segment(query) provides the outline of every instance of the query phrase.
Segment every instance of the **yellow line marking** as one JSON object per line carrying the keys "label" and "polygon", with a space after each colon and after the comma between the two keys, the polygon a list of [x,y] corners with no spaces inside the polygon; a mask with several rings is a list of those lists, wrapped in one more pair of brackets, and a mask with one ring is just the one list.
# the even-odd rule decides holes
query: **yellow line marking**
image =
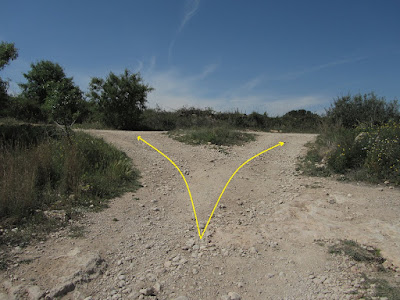
{"label": "yellow line marking", "polygon": [[143,139],[139,136],[137,137],[138,141],[142,141],[149,146],[158,152],[172,163],[179,172],[183,179],[186,185],[186,187],[188,191],[192,206],[196,223],[197,228],[200,239],[202,239],[207,228],[210,222],[216,208],[217,208],[218,204],[228,185],[237,172],[246,164],[255,158],[268,151],[271,150],[276,147],[285,145],[284,144],[284,142],[280,142],[276,145],[269,148],[255,155],[247,160],[241,165],[239,166],[229,179],[222,191],[210,215],[208,220],[202,233],[200,232],[200,228],[198,222],[198,220],[195,207],[192,196],[189,186],[185,177],[179,168],[169,157],[152,145]]}

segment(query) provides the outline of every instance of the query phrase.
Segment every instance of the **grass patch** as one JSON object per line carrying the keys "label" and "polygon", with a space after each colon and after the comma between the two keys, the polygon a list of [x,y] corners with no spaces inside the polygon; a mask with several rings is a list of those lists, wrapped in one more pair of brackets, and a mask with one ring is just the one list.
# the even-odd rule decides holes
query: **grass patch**
{"label": "grass patch", "polygon": [[365,289],[371,288],[374,292],[373,295],[368,295],[363,299],[375,299],[372,297],[385,297],[389,300],[400,300],[400,287],[393,276],[393,271],[385,268],[382,264],[385,260],[380,254],[380,250],[372,247],[363,246],[352,240],[341,240],[338,244],[330,246],[328,248],[329,253],[349,256],[351,258],[357,262],[371,263],[375,265],[377,270],[368,275],[366,274],[362,274],[364,281],[363,285]]}
{"label": "grass patch", "polygon": [[339,254],[346,255],[350,257],[354,260],[360,262],[371,262],[384,263],[384,258],[380,254],[380,250],[375,248],[371,247],[362,246],[355,241],[351,240],[341,240],[338,244],[329,246],[328,252],[332,254]]}
{"label": "grass patch", "polygon": [[226,127],[201,127],[197,128],[185,129],[170,131],[169,136],[176,140],[184,143],[193,145],[210,144],[221,146],[242,145],[248,142],[255,140],[255,135],[253,134],[243,132]]}
{"label": "grass patch", "polygon": [[[138,173],[132,166],[130,159],[121,151],[99,139],[82,132],[77,132],[69,139],[61,137],[29,138],[28,142],[20,143],[15,143],[13,138],[8,139],[12,142],[2,143],[0,149],[0,230],[1,228],[0,242],[10,244],[25,244],[33,235],[37,237],[67,223],[66,221],[78,213],[82,208],[95,210],[106,206],[106,200],[119,195],[126,191],[134,191],[138,186]],[[49,217],[48,211],[52,213]]]}
{"label": "grass patch", "polygon": [[368,279],[368,280],[371,284],[375,284],[375,297],[387,297],[388,300],[400,300],[400,287],[398,286],[391,285],[387,280],[383,279],[379,278],[381,279]]}

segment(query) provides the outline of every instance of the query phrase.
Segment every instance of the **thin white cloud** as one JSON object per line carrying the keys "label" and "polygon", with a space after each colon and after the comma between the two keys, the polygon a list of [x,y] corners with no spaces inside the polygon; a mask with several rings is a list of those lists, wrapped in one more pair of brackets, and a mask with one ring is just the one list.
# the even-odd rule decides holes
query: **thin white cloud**
{"label": "thin white cloud", "polygon": [[172,54],[175,43],[179,35],[190,20],[197,12],[199,8],[200,2],[200,0],[187,0],[186,5],[186,6],[182,20],[178,29],[174,37],[171,41],[168,50],[168,60],[171,64],[172,58]]}
{"label": "thin white cloud", "polygon": [[315,72],[332,67],[345,64],[358,62],[367,58],[366,56],[361,56],[363,57],[349,58],[337,60],[323,64],[318,65],[303,69],[303,70],[291,72],[282,75],[275,78],[271,78],[270,80],[289,80],[296,79],[304,75]]}
{"label": "thin white cloud", "polygon": [[263,79],[264,79],[263,76],[258,76],[246,82],[243,86],[243,88],[250,91],[254,89],[256,87],[261,83],[262,83]]}
{"label": "thin white cloud", "polygon": [[200,0],[191,0],[187,1],[186,7],[182,21],[178,30],[178,33],[180,33],[191,18],[195,15],[198,10],[200,2]]}
{"label": "thin white cloud", "polygon": [[160,71],[155,68],[152,72],[145,72],[144,80],[156,89],[148,95],[148,107],[154,107],[159,106],[164,109],[171,110],[182,108],[183,106],[190,107],[192,106],[201,108],[210,107],[218,111],[232,111],[236,109],[242,112],[248,113],[255,111],[262,113],[266,111],[270,116],[281,115],[293,109],[309,109],[314,111],[313,107],[324,105],[327,98],[319,95],[290,96],[284,95],[277,95],[272,92],[259,92],[254,89],[256,85],[262,82],[262,77],[257,77],[250,80],[241,86],[229,92],[219,92],[213,95],[205,93],[205,81],[217,68],[217,64],[211,64],[204,67],[203,70],[191,75],[183,74],[178,68],[172,67],[167,70]]}

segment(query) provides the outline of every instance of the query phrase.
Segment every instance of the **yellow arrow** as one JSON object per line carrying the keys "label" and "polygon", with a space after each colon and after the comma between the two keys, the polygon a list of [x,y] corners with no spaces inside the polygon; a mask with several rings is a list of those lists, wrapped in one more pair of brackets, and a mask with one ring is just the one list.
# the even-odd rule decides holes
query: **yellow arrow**
{"label": "yellow arrow", "polygon": [[158,152],[171,162],[179,172],[183,179],[186,185],[186,187],[188,191],[192,206],[196,223],[197,228],[200,239],[202,239],[207,228],[222,196],[224,193],[228,185],[236,173],[246,164],[255,158],[268,151],[271,150],[276,147],[285,145],[284,144],[284,142],[280,142],[276,145],[269,148],[255,155],[247,160],[241,165],[239,166],[229,179],[222,191],[212,211],[204,229],[202,233],[200,232],[200,228],[199,226],[196,212],[195,207],[190,189],[186,179],[183,174],[179,168],[169,157],[152,145],[143,139],[139,136],[137,137],[138,141],[142,141],[152,148]]}

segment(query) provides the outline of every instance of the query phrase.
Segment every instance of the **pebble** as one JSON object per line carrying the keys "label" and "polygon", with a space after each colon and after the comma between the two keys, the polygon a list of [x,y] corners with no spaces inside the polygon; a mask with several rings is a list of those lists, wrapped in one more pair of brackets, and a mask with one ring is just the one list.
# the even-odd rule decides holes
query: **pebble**
{"label": "pebble", "polygon": [[230,298],[230,300],[241,300],[241,297],[238,293],[234,292],[229,292],[228,295]]}

